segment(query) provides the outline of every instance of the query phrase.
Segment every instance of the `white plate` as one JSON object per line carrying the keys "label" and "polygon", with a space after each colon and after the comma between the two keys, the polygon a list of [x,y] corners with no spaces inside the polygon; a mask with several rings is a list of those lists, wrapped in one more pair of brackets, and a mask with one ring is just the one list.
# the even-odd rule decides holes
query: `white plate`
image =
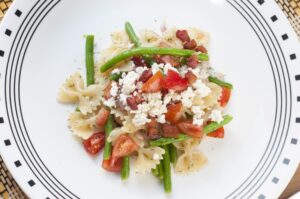
{"label": "white plate", "polygon": [[[98,198],[102,197],[130,199],[147,198],[170,198],[174,199],[191,198],[277,198],[288,183],[299,162],[300,132],[300,53],[298,40],[286,18],[273,1],[253,0],[213,0],[209,1],[189,0],[179,1],[171,0],[133,1],[115,0],[108,1],[92,0],[85,1],[73,0],[15,0],[1,25],[0,38],[0,153],[12,174],[25,192],[32,198]],[[67,114],[74,108],[57,103],[56,96],[59,88],[67,76],[78,70],[84,73],[84,34],[96,34],[97,52],[108,45],[110,32],[122,28],[126,20],[131,21],[135,29],[148,28],[159,29],[161,22],[166,21],[169,26],[185,27],[190,26],[200,28],[211,33],[211,44],[210,48],[211,62],[216,69],[227,74],[227,79],[234,84],[234,91],[228,112],[234,116],[234,121],[226,127],[226,138],[222,140],[206,139],[201,145],[201,149],[208,158],[208,163],[197,173],[186,175],[173,174],[173,194],[166,196],[160,183],[150,175],[138,175],[133,173],[127,183],[122,183],[119,176],[105,172],[100,167],[101,157],[93,159],[87,155],[80,143],[76,141],[67,128]]]}

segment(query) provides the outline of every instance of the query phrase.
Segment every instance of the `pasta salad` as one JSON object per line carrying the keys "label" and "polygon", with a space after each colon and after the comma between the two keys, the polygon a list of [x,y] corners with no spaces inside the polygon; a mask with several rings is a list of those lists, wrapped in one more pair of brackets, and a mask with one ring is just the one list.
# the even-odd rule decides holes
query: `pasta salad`
{"label": "pasta salad", "polygon": [[123,181],[129,178],[131,164],[135,172],[142,173],[150,172],[163,182],[165,192],[169,193],[172,189],[171,174],[171,165],[177,173],[181,173],[197,171],[204,165],[207,159],[197,148],[205,137],[224,138],[224,126],[232,120],[232,116],[224,114],[224,107],[228,104],[233,86],[229,83],[224,81],[224,76],[214,71],[210,65],[207,47],[209,40],[208,34],[195,28],[179,29],[175,28],[165,29],[159,34],[150,30],[142,30],[138,38],[130,22],[125,22],[125,31],[118,31],[111,34],[112,40],[111,46],[101,52],[100,62],[94,65],[94,35],[86,35],[86,83],[79,72],[73,73],[63,84],[58,95],[58,102],[76,104],[76,110],[69,115],[68,123],[71,131],[80,138],[85,149],[90,155],[97,155],[103,150],[102,168],[107,171],[120,173]]}

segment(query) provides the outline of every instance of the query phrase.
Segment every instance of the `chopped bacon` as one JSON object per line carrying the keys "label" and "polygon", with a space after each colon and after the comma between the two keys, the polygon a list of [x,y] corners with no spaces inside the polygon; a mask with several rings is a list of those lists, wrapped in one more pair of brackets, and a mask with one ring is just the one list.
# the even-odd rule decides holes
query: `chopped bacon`
{"label": "chopped bacon", "polygon": [[160,125],[153,117],[149,123],[147,123],[147,134],[150,139],[157,139],[161,137],[160,129]]}
{"label": "chopped bacon", "polygon": [[188,71],[185,75],[185,77],[188,81],[190,85],[195,84],[193,83],[197,80],[197,76],[191,71],[189,69]]}
{"label": "chopped bacon", "polygon": [[187,121],[183,121],[177,124],[177,126],[181,132],[187,135],[198,138],[202,138],[203,134],[203,130],[202,126],[198,126],[193,124],[192,121],[193,120],[185,120]]}
{"label": "chopped bacon", "polygon": [[205,47],[201,45],[202,46],[197,46],[195,49],[196,52],[207,53],[208,52],[206,48]]}
{"label": "chopped bacon", "polygon": [[143,102],[144,102],[144,98],[142,97],[141,93],[137,93],[134,97],[135,100],[137,104],[139,104]]}
{"label": "chopped bacon", "polygon": [[111,96],[110,91],[112,87],[111,82],[106,86],[106,88],[104,90],[104,97],[107,101]]}
{"label": "chopped bacon", "polygon": [[140,77],[139,80],[140,81],[144,83],[148,81],[153,75],[152,71],[149,69],[147,70],[145,70]]}
{"label": "chopped bacon", "polygon": [[187,31],[185,30],[177,30],[176,35],[176,37],[182,41],[182,42],[186,42],[190,41],[190,38]]}
{"label": "chopped bacon", "polygon": [[193,39],[189,41],[184,43],[184,49],[188,49],[192,50],[196,48],[197,46],[197,44],[195,40]]}
{"label": "chopped bacon", "polygon": [[138,108],[136,101],[134,97],[127,97],[126,102],[127,100],[127,103],[132,110],[137,110]]}
{"label": "chopped bacon", "polygon": [[133,63],[137,66],[146,66],[147,65],[144,59],[140,56],[136,56],[132,57],[132,59]]}
{"label": "chopped bacon", "polygon": [[192,68],[195,68],[199,63],[199,61],[197,55],[194,55],[190,56],[188,59],[187,57],[187,61],[186,65]]}
{"label": "chopped bacon", "polygon": [[179,131],[176,126],[169,124],[163,124],[162,129],[163,133],[163,137],[173,138],[177,138],[180,132]]}
{"label": "chopped bacon", "polygon": [[174,67],[176,67],[180,66],[180,62],[176,57],[168,55],[165,55],[161,57],[161,59],[162,63],[166,64],[168,63]]}

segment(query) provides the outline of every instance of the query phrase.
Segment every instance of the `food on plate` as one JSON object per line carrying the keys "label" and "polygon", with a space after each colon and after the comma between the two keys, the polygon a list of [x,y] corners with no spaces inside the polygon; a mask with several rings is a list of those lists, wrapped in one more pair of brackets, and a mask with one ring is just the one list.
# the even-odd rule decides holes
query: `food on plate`
{"label": "food on plate", "polygon": [[125,22],[125,31],[119,31],[112,33],[112,45],[101,52],[99,63],[95,67],[94,58],[94,35],[86,35],[86,83],[78,71],[70,76],[61,87],[58,97],[59,102],[76,104],[76,110],[70,114],[68,122],[71,131],[82,140],[83,148],[91,155],[98,155],[103,150],[102,168],[110,172],[119,172],[123,180],[128,179],[130,172],[130,162],[133,162],[134,170],[140,173],[152,172],[154,176],[163,181],[164,188],[167,193],[172,191],[171,172],[171,164],[176,172],[189,172],[196,171],[206,163],[206,157],[199,151],[198,147],[202,140],[208,137],[217,138],[224,138],[225,134],[224,126],[232,120],[232,116],[224,114],[224,109],[229,102],[233,86],[229,83],[224,81],[223,75],[214,71],[209,63],[208,48],[208,34],[194,28],[183,29],[171,28],[159,34],[149,30],[143,30],[138,38],[130,23]]}

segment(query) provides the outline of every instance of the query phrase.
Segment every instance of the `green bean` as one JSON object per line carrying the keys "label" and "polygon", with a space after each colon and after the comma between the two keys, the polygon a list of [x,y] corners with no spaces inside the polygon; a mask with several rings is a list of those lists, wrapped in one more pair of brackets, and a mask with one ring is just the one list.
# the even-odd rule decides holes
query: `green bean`
{"label": "green bean", "polygon": [[79,107],[77,106],[75,110],[77,112],[81,112]]}
{"label": "green bean", "polygon": [[163,174],[164,172],[163,179],[164,189],[166,193],[170,193],[172,190],[171,173],[171,169],[169,153],[169,145],[165,145],[164,144],[163,149],[165,149],[165,155],[164,153],[162,163],[163,169]]}
{"label": "green bean", "polygon": [[157,165],[158,171],[158,177],[162,180],[164,175],[163,168],[162,164],[163,166],[163,164],[161,159],[160,164]]}
{"label": "green bean", "polygon": [[122,74],[123,73],[114,73],[110,75],[109,78],[110,80],[117,81],[120,77],[121,79]]}
{"label": "green bean", "polygon": [[103,155],[104,160],[106,160],[110,159],[112,148],[112,143],[107,141],[107,139],[113,129],[113,115],[110,115],[105,125],[105,143]]}
{"label": "green bean", "polygon": [[224,118],[220,123],[214,122],[211,123],[206,126],[205,126],[203,130],[205,134],[207,134],[213,132],[219,128],[229,123],[233,118],[233,117],[229,115],[225,115],[227,116],[224,116]]}
{"label": "green bean", "polygon": [[124,180],[128,179],[130,174],[130,158],[129,156],[125,156],[122,161],[121,175],[121,179]]}
{"label": "green bean", "polygon": [[210,82],[214,83],[222,87],[225,87],[231,89],[233,88],[233,85],[227,82],[221,80],[215,77],[209,76],[208,78]]}
{"label": "green bean", "polygon": [[129,22],[126,22],[125,25],[125,30],[130,40],[134,45],[136,47],[140,47],[141,45],[141,44],[138,37],[137,36],[132,26]]}
{"label": "green bean", "polygon": [[209,57],[208,54],[202,53],[200,54],[198,54],[198,59],[201,61],[209,61]]}
{"label": "green bean", "polygon": [[160,146],[167,145],[172,143],[184,141],[190,138],[191,138],[191,137],[184,134],[179,134],[178,138],[165,138],[165,137],[155,140],[153,140],[149,142],[150,144],[150,146]]}
{"label": "green bean", "polygon": [[172,48],[168,48],[150,47],[137,47],[139,48],[134,48],[123,52],[117,55],[111,59],[106,62],[105,64],[100,67],[100,70],[102,73],[108,70],[114,66],[116,64],[126,59],[136,55],[169,55],[185,57],[191,56],[194,52],[193,50],[189,50]]}
{"label": "green bean", "polygon": [[94,35],[87,35],[86,38],[86,55],[85,59],[86,65],[86,76],[87,86],[94,84],[95,80],[94,79]]}
{"label": "green bean", "polygon": [[177,148],[172,144],[169,145],[170,149],[169,147],[170,151],[170,159],[171,163],[176,163],[177,159]]}

